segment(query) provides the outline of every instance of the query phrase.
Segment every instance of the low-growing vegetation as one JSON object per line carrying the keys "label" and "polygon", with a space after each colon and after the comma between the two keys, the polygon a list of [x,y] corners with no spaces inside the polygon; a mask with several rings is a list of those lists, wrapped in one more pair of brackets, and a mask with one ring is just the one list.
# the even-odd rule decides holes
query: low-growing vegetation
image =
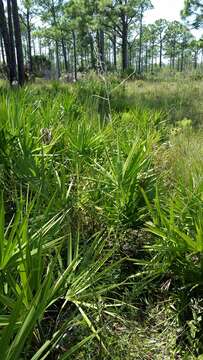
{"label": "low-growing vegetation", "polygon": [[[1,124],[0,129],[0,279],[0,339],[1,359],[102,359],[197,359],[203,353],[202,336],[203,208],[203,143],[201,118],[202,112],[202,81],[194,81],[189,89],[181,79],[178,84],[173,82],[130,81],[119,84],[118,79],[103,79],[93,76],[72,85],[61,85],[55,82],[31,85],[25,88],[12,90],[2,85],[0,91]],[[196,97],[190,95],[195,89]]]}

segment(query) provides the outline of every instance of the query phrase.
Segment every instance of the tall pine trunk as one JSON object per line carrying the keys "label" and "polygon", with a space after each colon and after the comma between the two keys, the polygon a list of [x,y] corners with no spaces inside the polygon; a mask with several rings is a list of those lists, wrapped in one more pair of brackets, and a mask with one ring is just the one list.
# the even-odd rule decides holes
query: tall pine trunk
{"label": "tall pine trunk", "polygon": [[76,37],[75,32],[76,31],[72,30],[73,45],[73,49],[74,63],[74,80],[77,81],[77,58],[76,43]]}
{"label": "tall pine trunk", "polygon": [[124,71],[128,69],[128,26],[124,21],[123,23],[122,40],[122,70]]}
{"label": "tall pine trunk", "polygon": [[151,52],[151,70],[152,74],[154,70],[154,47],[155,45],[153,41]]}
{"label": "tall pine trunk", "polygon": [[23,53],[22,42],[20,24],[19,20],[18,9],[17,0],[12,0],[12,5],[13,21],[15,38],[16,50],[17,55],[18,75],[18,81],[21,86],[23,85],[25,80],[24,65]]}
{"label": "tall pine trunk", "polygon": [[104,32],[103,30],[99,30],[98,33],[98,43],[99,59],[99,66],[101,71],[104,71],[105,67],[105,62],[104,45]]}
{"label": "tall pine trunk", "polygon": [[9,34],[7,24],[6,18],[5,16],[4,5],[2,0],[0,0],[0,29],[3,40],[6,55],[7,69],[8,77],[11,84],[14,79],[12,73],[13,75],[11,61],[10,42]]}
{"label": "tall pine trunk", "polygon": [[197,69],[198,57],[198,51],[195,51],[194,56],[194,69]]}
{"label": "tall pine trunk", "polygon": [[84,56],[83,49],[81,46],[80,53],[80,57],[81,71],[84,71]]}
{"label": "tall pine trunk", "polygon": [[60,66],[59,53],[59,47],[58,40],[55,41],[55,46],[56,62],[56,75],[57,79],[59,79],[61,74],[60,70]]}
{"label": "tall pine trunk", "polygon": [[91,63],[91,67],[94,71],[96,68],[96,62],[94,50],[94,41],[92,36],[91,34],[89,38],[90,40],[90,47]]}
{"label": "tall pine trunk", "polygon": [[146,45],[145,54],[145,71],[148,72],[148,48]]}
{"label": "tall pine trunk", "polygon": [[116,71],[117,67],[117,52],[116,45],[117,47],[116,40],[116,36],[114,33],[112,42],[113,46],[113,58],[114,68]]}
{"label": "tall pine trunk", "polygon": [[12,9],[11,0],[7,0],[7,5],[8,23],[9,34],[10,44],[11,64],[12,78],[16,80],[17,78],[16,61],[15,47],[13,29],[12,13]]}
{"label": "tall pine trunk", "polygon": [[175,60],[176,48],[175,43],[173,43],[172,50],[172,68],[175,69]]}
{"label": "tall pine trunk", "polygon": [[4,50],[3,39],[1,33],[0,34],[0,44],[1,50],[2,62],[4,66],[6,64]]}
{"label": "tall pine trunk", "polygon": [[180,70],[182,73],[184,66],[184,46],[181,47],[181,51],[180,66]]}
{"label": "tall pine trunk", "polygon": [[138,69],[138,73],[141,74],[142,70],[141,66],[142,54],[142,45],[143,29],[143,8],[141,5],[140,21],[139,39],[139,52]]}
{"label": "tall pine trunk", "polygon": [[36,56],[36,50],[35,45],[35,41],[34,40],[32,41],[33,49],[34,56]]}
{"label": "tall pine trunk", "polygon": [[[59,79],[61,74],[60,71],[60,66],[59,51],[59,47],[58,40],[55,40],[55,48],[56,64],[56,75],[57,79]],[[55,8],[54,1],[52,0],[51,7],[51,12],[53,19],[53,25],[56,26],[57,26],[57,22]]]}
{"label": "tall pine trunk", "polygon": [[162,60],[163,46],[163,42],[164,41],[160,40],[160,44],[159,55],[159,67],[162,68]]}
{"label": "tall pine trunk", "polygon": [[63,37],[61,41],[62,45],[62,49],[63,55],[64,60],[65,72],[68,73],[68,67],[67,54],[66,45]]}
{"label": "tall pine trunk", "polygon": [[26,20],[27,34],[27,38],[28,50],[27,48],[28,53],[29,67],[29,71],[31,75],[33,71],[32,54],[32,49],[31,32],[30,15],[30,11],[31,10],[27,9],[26,16]]}

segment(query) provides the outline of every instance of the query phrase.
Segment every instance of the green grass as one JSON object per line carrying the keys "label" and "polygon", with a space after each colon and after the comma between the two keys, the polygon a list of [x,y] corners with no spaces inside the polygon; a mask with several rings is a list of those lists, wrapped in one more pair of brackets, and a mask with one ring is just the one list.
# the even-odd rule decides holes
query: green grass
{"label": "green grass", "polygon": [[203,81],[201,80],[195,81],[186,79],[180,79],[176,81],[172,80],[159,82],[154,82],[150,81],[146,82],[142,81],[133,82],[128,85],[129,100],[128,101],[131,107],[137,106],[152,110],[160,110],[165,113],[168,121],[174,125],[175,125],[176,121],[180,121],[186,118],[191,119],[194,126],[202,127],[203,109],[202,101],[203,93]]}
{"label": "green grass", "polygon": [[[23,89],[10,90],[3,85],[0,89],[0,190],[0,345],[2,360],[37,359],[116,359],[150,359],[174,358],[193,359],[203,352],[201,335],[202,323],[202,244],[203,232],[202,215],[203,172],[202,154],[201,81],[193,81],[190,88],[181,80],[176,83],[131,82],[119,85],[118,79],[100,79],[94,77],[70,86],[53,83],[34,84]],[[150,324],[153,318],[154,326]]]}

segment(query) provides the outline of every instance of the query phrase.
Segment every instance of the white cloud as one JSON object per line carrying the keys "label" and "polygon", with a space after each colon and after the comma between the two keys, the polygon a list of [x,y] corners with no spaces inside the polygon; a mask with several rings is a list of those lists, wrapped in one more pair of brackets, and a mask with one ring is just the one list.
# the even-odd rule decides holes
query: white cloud
{"label": "white cloud", "polygon": [[[152,0],[152,3],[154,7],[154,9],[147,11],[145,15],[145,23],[152,23],[156,20],[162,18],[167,19],[165,20],[171,21],[175,20],[179,21],[181,20],[180,13],[184,6],[184,0]],[[198,30],[193,30],[192,32],[195,37],[199,38],[201,35],[202,31]]]}
{"label": "white cloud", "polygon": [[151,23],[160,18],[164,18],[170,21],[175,20],[180,20],[180,12],[183,8],[184,4],[184,0],[152,0],[153,6],[154,4],[154,9],[147,12],[145,17],[146,21],[146,22]]}

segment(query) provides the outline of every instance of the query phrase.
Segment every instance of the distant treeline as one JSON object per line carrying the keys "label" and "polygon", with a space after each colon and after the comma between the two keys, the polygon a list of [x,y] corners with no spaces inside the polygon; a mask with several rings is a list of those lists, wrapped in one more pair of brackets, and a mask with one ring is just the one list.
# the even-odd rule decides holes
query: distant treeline
{"label": "distant treeline", "polygon": [[[197,68],[203,58],[203,40],[196,40],[190,30],[191,25],[197,28],[202,26],[202,5],[195,1],[186,1],[182,13],[183,23],[176,21],[170,22],[164,19],[156,20],[153,24],[145,25],[144,20],[145,12],[153,7],[150,0],[74,0],[67,1],[63,0],[22,0],[17,6],[17,0],[0,1],[0,48],[1,62],[6,71],[11,83],[16,80],[22,85],[25,80],[25,72],[31,74],[37,72],[36,63],[42,68],[46,62],[49,70],[49,63],[54,69],[55,78],[60,78],[62,73],[72,73],[75,80],[77,80],[78,73],[91,70],[102,71],[122,71],[128,73],[134,71],[138,74],[145,72],[153,72],[156,67],[162,68],[167,63],[171,68],[181,71],[189,67]],[[40,57],[43,64],[39,64]]]}

